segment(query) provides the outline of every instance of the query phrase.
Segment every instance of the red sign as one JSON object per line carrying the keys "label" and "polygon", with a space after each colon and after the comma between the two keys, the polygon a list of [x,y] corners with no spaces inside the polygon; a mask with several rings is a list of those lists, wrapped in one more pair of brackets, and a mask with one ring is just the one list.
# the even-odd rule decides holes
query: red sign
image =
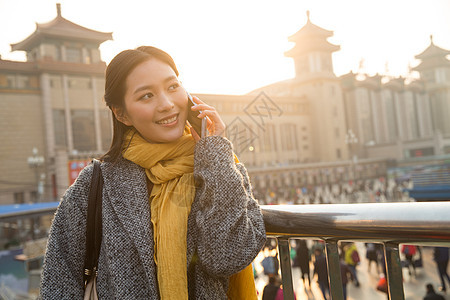
{"label": "red sign", "polygon": [[76,179],[83,168],[87,166],[90,162],[90,160],[73,160],[68,162],[69,181],[69,185],[72,185]]}

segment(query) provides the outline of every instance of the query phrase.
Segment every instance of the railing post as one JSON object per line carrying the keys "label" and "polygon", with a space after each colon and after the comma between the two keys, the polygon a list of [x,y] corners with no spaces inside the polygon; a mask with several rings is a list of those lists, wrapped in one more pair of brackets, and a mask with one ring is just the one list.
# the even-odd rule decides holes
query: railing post
{"label": "railing post", "polygon": [[326,240],[326,254],[328,269],[328,277],[330,289],[330,295],[332,300],[344,300],[343,293],[343,289],[341,276],[339,255],[337,241],[333,240]]}
{"label": "railing post", "polygon": [[387,270],[387,277],[388,289],[390,300],[404,300],[403,280],[402,275],[402,268],[399,253],[399,247],[398,243],[388,243],[384,243],[385,258]]}
{"label": "railing post", "polygon": [[278,244],[279,255],[281,267],[281,270],[283,289],[284,300],[293,300],[294,298],[293,284],[291,266],[290,253],[289,240],[286,236],[277,238]]}

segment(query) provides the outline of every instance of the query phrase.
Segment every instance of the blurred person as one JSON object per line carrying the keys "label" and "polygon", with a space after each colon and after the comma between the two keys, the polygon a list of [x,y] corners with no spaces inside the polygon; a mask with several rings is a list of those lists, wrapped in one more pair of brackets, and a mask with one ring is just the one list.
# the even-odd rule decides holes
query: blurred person
{"label": "blurred person", "polygon": [[[277,292],[277,294],[275,300],[283,300],[285,299],[284,296],[283,286],[281,285]],[[294,298],[292,299],[296,300],[296,296],[294,291]]]}
{"label": "blurred person", "polygon": [[328,276],[327,263],[326,258],[323,252],[320,248],[316,248],[314,251],[315,257],[313,274],[317,274],[319,287],[322,293],[324,300],[328,300],[329,290]]}
{"label": "blurred person", "polygon": [[445,300],[445,298],[443,296],[436,293],[432,284],[430,283],[429,282],[426,286],[426,294],[423,300]]}
{"label": "blurred person", "polygon": [[276,268],[275,257],[273,256],[269,253],[269,255],[265,256],[263,260],[261,261],[261,265],[263,268],[264,275],[273,276],[277,274],[278,274],[278,270]]}
{"label": "blurred person", "polygon": [[358,287],[360,286],[359,280],[358,280],[356,267],[360,262],[360,257],[356,247],[355,243],[350,243],[345,246],[345,262],[349,267],[353,275],[354,283],[355,281],[355,286]]}
{"label": "blurred person", "polygon": [[[102,202],[103,232],[98,266],[97,291],[100,299],[224,299],[228,298],[256,299],[251,263],[259,252],[265,241],[264,223],[259,206],[253,197],[247,171],[234,155],[231,142],[224,136],[225,125],[215,108],[194,97],[195,105],[191,111],[202,111],[198,117],[208,119],[208,136],[202,137],[186,123],[189,110],[187,93],[178,78],[178,71],[173,60],[166,52],[154,47],[143,46],[136,49],[123,51],[113,58],[106,70],[104,100],[112,112],[114,132],[110,149],[102,158],[101,169],[104,179]],[[82,299],[84,294],[83,266],[85,253],[85,238],[87,203],[93,169],[92,164],[82,170],[76,181],[65,193],[56,212],[51,228],[43,266],[40,293],[40,299]],[[236,291],[241,291],[243,295],[235,295]]]}
{"label": "blurred person", "polygon": [[409,276],[410,275],[412,275],[411,268],[413,271],[415,277],[416,275],[416,267],[413,261],[413,256],[416,254],[417,250],[415,246],[413,245],[402,245],[401,250],[401,254],[402,252],[405,256],[406,260],[406,266],[408,269]]}
{"label": "blurred person", "polygon": [[264,287],[262,295],[262,300],[275,300],[277,296],[277,293],[280,287],[281,281],[278,275],[269,275],[269,277],[268,284]]}
{"label": "blurred person", "polygon": [[441,282],[440,290],[445,292],[446,291],[446,287],[445,280],[447,280],[450,286],[450,278],[447,272],[447,270],[449,259],[449,248],[445,247],[435,247],[434,250],[433,254],[433,258],[437,266]]}
{"label": "blurred person", "polygon": [[365,243],[366,251],[366,258],[368,262],[368,272],[370,272],[372,263],[373,262],[375,263],[375,267],[378,275],[379,271],[378,264],[378,255],[375,243]]}
{"label": "blurred person", "polygon": [[299,240],[296,249],[296,255],[294,260],[293,267],[299,267],[301,271],[301,276],[305,289],[307,285],[306,286],[305,280],[307,277],[308,281],[309,288],[311,288],[310,269],[310,254],[305,240]]}
{"label": "blurred person", "polygon": [[343,291],[344,300],[347,300],[347,286],[349,279],[350,278],[353,282],[353,274],[348,266],[345,262],[343,257],[341,254],[340,259],[340,268],[341,276]]}

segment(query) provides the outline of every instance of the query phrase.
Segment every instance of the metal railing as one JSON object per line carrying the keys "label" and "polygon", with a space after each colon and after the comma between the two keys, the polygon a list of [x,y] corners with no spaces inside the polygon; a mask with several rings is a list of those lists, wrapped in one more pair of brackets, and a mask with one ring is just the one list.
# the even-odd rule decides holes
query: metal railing
{"label": "metal railing", "polygon": [[331,300],[343,300],[343,292],[337,241],[356,241],[382,243],[384,247],[384,251],[387,269],[388,294],[391,300],[404,300],[402,272],[399,251],[399,244],[404,243],[418,245],[437,245],[450,247],[450,202],[428,202],[424,203],[410,202],[404,203],[380,203],[313,205],[266,205],[262,206],[267,235],[277,239],[281,269],[284,299],[294,299],[294,295],[289,250],[289,238],[318,239],[325,241]]}

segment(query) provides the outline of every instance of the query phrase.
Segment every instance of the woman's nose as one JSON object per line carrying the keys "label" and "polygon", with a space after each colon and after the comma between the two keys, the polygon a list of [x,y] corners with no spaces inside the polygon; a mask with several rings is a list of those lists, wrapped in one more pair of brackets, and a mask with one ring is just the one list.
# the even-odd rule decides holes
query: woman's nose
{"label": "woman's nose", "polygon": [[174,103],[170,97],[166,94],[162,93],[160,97],[158,108],[159,111],[166,111],[171,109],[174,107]]}

